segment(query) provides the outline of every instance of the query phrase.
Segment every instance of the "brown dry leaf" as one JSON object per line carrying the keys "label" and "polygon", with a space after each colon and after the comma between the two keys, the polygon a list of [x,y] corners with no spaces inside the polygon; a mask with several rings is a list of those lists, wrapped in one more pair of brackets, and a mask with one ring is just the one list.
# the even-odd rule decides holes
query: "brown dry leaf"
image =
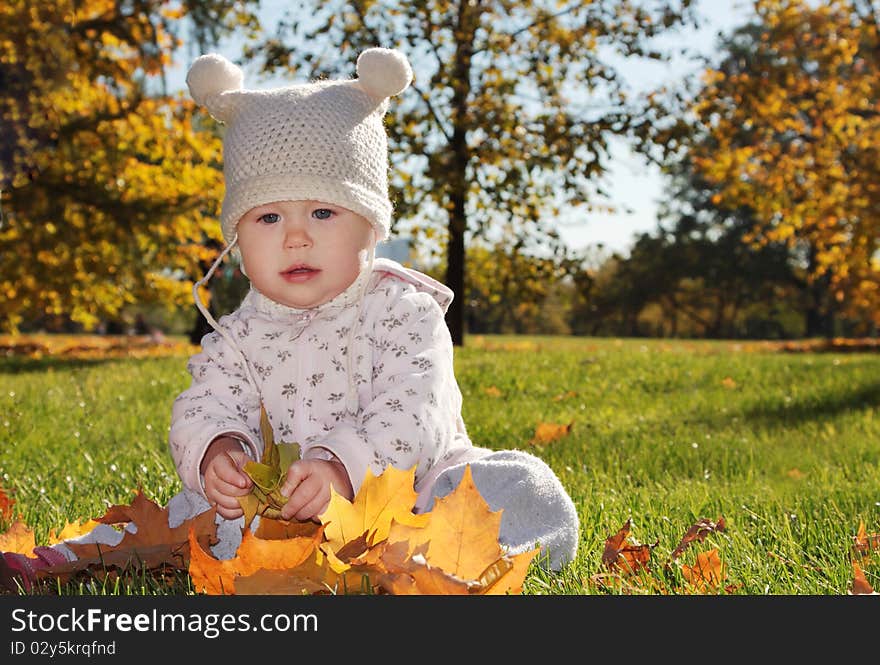
{"label": "brown dry leaf", "polygon": [[851,595],[879,595],[868,582],[863,571],[857,562],[852,562],[854,573],[854,578],[851,593]]}
{"label": "brown dry leaf", "polygon": [[726,577],[726,571],[716,548],[706,552],[702,552],[697,555],[697,560],[694,566],[682,565],[682,573],[689,584],[699,593],[706,593],[718,589]]}
{"label": "brown dry leaf", "polygon": [[411,513],[417,498],[413,483],[415,468],[407,471],[389,467],[377,478],[368,467],[363,484],[351,503],[331,488],[331,500],[326,510],[318,517],[325,526],[325,535],[333,550],[337,551],[349,542],[358,538],[366,532],[370,543],[377,544],[387,538],[393,520],[409,523],[424,523],[427,518]]}
{"label": "brown dry leaf", "polygon": [[737,382],[728,376],[723,379],[721,383],[725,388],[729,389],[733,389],[737,387]]}
{"label": "brown dry leaf", "polygon": [[0,534],[0,551],[5,552],[11,552],[28,555],[29,556],[33,554],[33,550],[36,546],[34,533],[23,521],[16,520],[4,533]]}
{"label": "brown dry leaf", "polygon": [[658,545],[659,541],[652,544],[643,545],[636,542],[627,542],[631,527],[631,519],[628,519],[616,534],[606,539],[602,560],[604,565],[610,570],[620,569],[623,573],[628,574],[634,573],[641,569],[648,570],[651,550]]}
{"label": "brown dry leaf", "polygon": [[568,391],[558,395],[552,398],[554,402],[558,402],[572,398],[577,397],[578,393],[574,391]]}
{"label": "brown dry leaf", "polygon": [[727,526],[723,516],[714,522],[706,518],[701,519],[689,528],[685,535],[670,556],[671,561],[677,559],[693,541],[702,542],[709,534],[724,531]]}
{"label": "brown dry leaf", "polygon": [[91,565],[106,565],[110,563],[123,567],[131,563],[145,565],[149,568],[164,565],[185,569],[188,565],[189,551],[189,534],[192,529],[203,548],[217,543],[216,535],[215,512],[213,508],[185,521],[175,528],[168,527],[168,507],[162,508],[148,498],[139,490],[130,505],[112,505],[103,516],[96,519],[98,523],[113,525],[133,523],[137,528],[136,532],[125,530],[121,542],[114,546],[102,544],[67,542],[68,546],[79,558],[72,566],[65,566],[65,572],[80,570]]}
{"label": "brown dry leaf", "polygon": [[497,387],[493,385],[484,389],[485,394],[491,397],[502,397],[502,392]]}
{"label": "brown dry leaf", "polygon": [[542,422],[537,425],[533,438],[527,442],[532,445],[541,445],[549,443],[568,435],[571,431],[573,426],[573,421],[567,424],[549,423]]}
{"label": "brown dry leaf", "polygon": [[792,468],[785,473],[790,478],[797,480],[804,478],[806,474],[797,468]]}

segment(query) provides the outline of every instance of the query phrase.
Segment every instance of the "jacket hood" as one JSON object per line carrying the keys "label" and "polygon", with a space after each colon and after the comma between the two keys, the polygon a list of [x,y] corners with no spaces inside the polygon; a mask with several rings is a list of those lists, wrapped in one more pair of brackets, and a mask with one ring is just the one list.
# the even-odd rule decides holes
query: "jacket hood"
{"label": "jacket hood", "polygon": [[425,274],[405,267],[399,263],[390,259],[382,258],[375,258],[373,266],[373,274],[380,273],[389,273],[414,285],[418,291],[430,294],[438,303],[445,315],[454,296],[453,291],[445,285]]}

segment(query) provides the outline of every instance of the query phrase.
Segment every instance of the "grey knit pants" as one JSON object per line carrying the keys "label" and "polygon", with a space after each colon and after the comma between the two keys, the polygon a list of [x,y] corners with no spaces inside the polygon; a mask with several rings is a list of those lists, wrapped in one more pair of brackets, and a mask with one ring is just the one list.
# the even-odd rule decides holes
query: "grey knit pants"
{"label": "grey knit pants", "polygon": [[453,466],[439,476],[432,489],[434,498],[446,496],[459,485],[466,466],[470,465],[474,484],[492,511],[503,510],[498,540],[512,555],[540,546],[541,550],[535,562],[556,572],[576,557],[579,539],[579,520],[575,506],[556,475],[544,461],[534,455],[518,450],[503,450],[491,452],[478,460]]}

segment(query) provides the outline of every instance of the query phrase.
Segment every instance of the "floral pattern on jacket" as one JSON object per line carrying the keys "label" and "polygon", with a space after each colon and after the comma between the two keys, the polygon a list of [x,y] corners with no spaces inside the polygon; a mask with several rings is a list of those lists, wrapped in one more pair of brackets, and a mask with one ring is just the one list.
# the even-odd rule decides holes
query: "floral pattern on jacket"
{"label": "floral pattern on jacket", "polygon": [[[187,363],[193,382],[174,402],[169,440],[172,456],[184,485],[203,494],[199,466],[210,442],[223,433],[242,438],[255,460],[262,449],[259,426],[261,400],[265,407],[277,441],[300,443],[302,457],[328,458],[328,450],[344,464],[356,493],[369,467],[377,475],[389,465],[404,469],[416,468],[416,491],[421,491],[447,467],[479,451],[470,442],[461,415],[462,398],[453,370],[453,345],[443,317],[453,293],[438,281],[387,259],[376,259],[361,301],[358,282],[328,303],[306,310],[284,307],[252,289],[238,308],[218,321],[226,336],[215,331],[202,338],[202,350]],[[356,407],[346,405],[348,396],[356,397]]]}

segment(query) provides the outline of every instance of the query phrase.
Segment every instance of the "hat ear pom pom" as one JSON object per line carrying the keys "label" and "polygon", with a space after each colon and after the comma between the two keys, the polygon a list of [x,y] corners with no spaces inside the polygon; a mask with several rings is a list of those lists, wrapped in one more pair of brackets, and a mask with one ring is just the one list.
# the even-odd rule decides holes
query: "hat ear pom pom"
{"label": "hat ear pom pom", "polygon": [[357,61],[357,74],[360,84],[367,93],[376,98],[386,98],[403,92],[411,83],[413,76],[411,67],[405,55],[396,49],[371,48],[362,52]]}
{"label": "hat ear pom pom", "polygon": [[193,99],[200,105],[208,106],[211,98],[221,93],[241,89],[243,84],[243,70],[220,54],[211,53],[201,56],[194,61],[187,74],[186,81]]}

